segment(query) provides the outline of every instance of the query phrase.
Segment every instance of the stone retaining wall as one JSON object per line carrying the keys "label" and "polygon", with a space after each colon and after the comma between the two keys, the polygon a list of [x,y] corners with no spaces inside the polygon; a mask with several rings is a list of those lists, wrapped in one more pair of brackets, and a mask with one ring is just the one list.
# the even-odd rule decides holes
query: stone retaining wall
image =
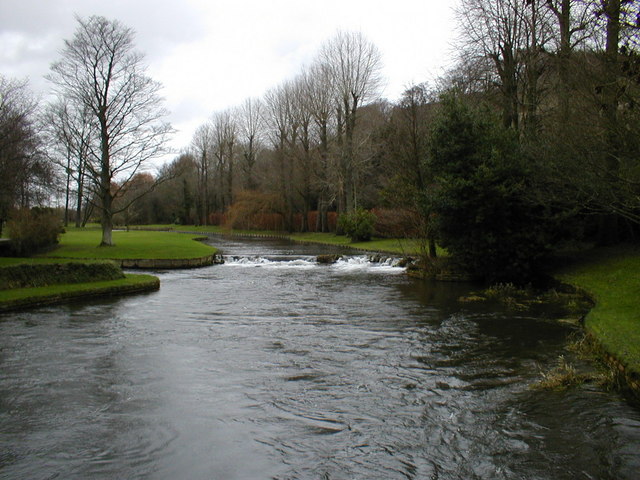
{"label": "stone retaining wall", "polygon": [[120,264],[122,268],[141,269],[173,269],[196,268],[212,265],[216,262],[217,254],[214,254],[203,257],[184,259],[133,259],[117,260]]}

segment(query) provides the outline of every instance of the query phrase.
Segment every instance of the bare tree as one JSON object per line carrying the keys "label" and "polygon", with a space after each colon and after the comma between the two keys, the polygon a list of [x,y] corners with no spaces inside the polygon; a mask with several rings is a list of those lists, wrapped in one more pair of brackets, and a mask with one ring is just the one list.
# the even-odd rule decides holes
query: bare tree
{"label": "bare tree", "polygon": [[[600,0],[598,14],[604,18],[605,46],[602,80],[599,89],[604,131],[604,158],[603,181],[610,189],[600,202],[605,204],[605,208],[613,213],[604,217],[603,243],[618,242],[618,218],[623,217],[638,220],[639,199],[637,178],[630,177],[627,172],[637,172],[637,143],[633,150],[629,152],[627,136],[637,137],[637,115],[633,124],[624,125],[628,112],[634,111],[628,106],[637,103],[638,89],[631,83],[623,71],[622,53],[626,52],[626,48],[620,48],[625,29],[632,23],[626,21],[632,11],[636,20],[640,17],[637,3],[627,0]],[[618,192],[629,192],[629,181],[633,182],[632,195],[619,195]],[[631,160],[631,168],[626,170],[624,164]],[[633,29],[637,36],[640,26],[636,24]],[[637,96],[629,98],[629,94],[634,91]],[[625,97],[632,102],[625,102]]]}
{"label": "bare tree", "polygon": [[41,141],[36,124],[37,103],[29,92],[26,81],[9,80],[0,74],[0,234],[2,230],[2,226],[13,206],[27,207],[34,203],[39,203],[48,195],[53,176],[50,166],[45,160],[41,147]]}
{"label": "bare tree", "polygon": [[317,149],[319,153],[319,163],[316,173],[318,188],[318,212],[316,230],[322,232],[328,232],[327,210],[335,199],[332,195],[334,190],[329,180],[330,146],[329,142],[335,109],[335,97],[329,66],[321,62],[315,62],[311,67],[302,73],[303,89],[309,111],[315,125],[317,140]]}
{"label": "bare tree", "polygon": [[293,157],[290,147],[295,144],[298,132],[297,125],[293,122],[291,106],[293,91],[293,83],[286,82],[266,92],[265,97],[265,119],[268,129],[268,136],[273,146],[278,174],[278,189],[286,211],[282,212],[284,219],[284,228],[289,231],[293,229],[293,209],[294,205],[293,188]]}
{"label": "bare tree", "polygon": [[261,137],[263,129],[263,104],[259,99],[251,98],[247,98],[239,108],[237,112],[239,138],[243,152],[243,163],[242,167],[244,175],[244,187],[249,190],[253,190],[257,188],[257,182],[255,178],[255,167],[261,143]]}
{"label": "bare tree", "polygon": [[354,209],[356,202],[354,183],[354,141],[358,115],[358,109],[369,101],[377,97],[382,82],[381,75],[382,62],[380,53],[376,46],[365,38],[361,32],[339,32],[322,47],[320,54],[320,61],[325,64],[329,71],[337,102],[338,133],[341,137],[340,142],[340,171],[342,183],[342,189],[338,205],[340,210],[348,212]]}
{"label": "bare tree", "polygon": [[72,105],[59,99],[48,105],[44,114],[44,128],[47,132],[53,148],[48,149],[48,155],[53,158],[54,162],[64,169],[66,178],[65,220],[65,227],[68,223],[70,198],[71,190],[71,179],[75,184],[76,203],[75,220],[75,226],[80,227],[83,222],[82,210],[85,197],[85,174],[90,144],[96,133],[93,129],[94,124],[90,120],[89,111],[85,108],[78,110]]}
{"label": "bare tree", "polygon": [[213,132],[213,125],[209,122],[207,122],[197,128],[193,136],[191,149],[196,166],[197,188],[197,195],[196,204],[199,222],[203,225],[207,225],[210,211],[210,168],[214,157]]}
{"label": "bare tree", "polygon": [[[166,141],[172,127],[162,119],[166,114],[159,92],[161,86],[145,74],[145,68],[142,55],[134,49],[134,31],[115,20],[111,21],[99,16],[93,16],[88,19],[77,18],[78,26],[73,38],[65,41],[60,60],[52,65],[48,78],[54,85],[56,93],[63,99],[89,111],[98,134],[90,149],[87,169],[100,202],[102,233],[101,245],[113,245],[112,234],[114,209],[113,200],[132,177],[143,170],[148,161],[166,152]],[[126,209],[129,205],[123,205],[119,209]]]}
{"label": "bare tree", "polygon": [[524,133],[531,139],[537,136],[540,130],[540,106],[542,102],[542,94],[543,90],[541,78],[548,69],[548,61],[545,53],[553,37],[552,19],[549,11],[541,0],[527,0],[525,8],[521,12],[523,28],[522,32],[524,49],[521,53],[524,72],[522,76],[522,87],[520,91],[520,104],[522,108],[522,119]]}
{"label": "bare tree", "polygon": [[551,4],[554,0],[463,0],[457,11],[460,28],[460,53],[462,65],[475,65],[480,72],[484,66],[488,71],[487,78],[492,79],[499,92],[499,100],[504,126],[523,132],[530,137],[538,134],[540,124],[539,115],[540,105],[544,103],[542,98],[543,86],[542,77],[548,68],[549,62],[548,49],[554,35]]}
{"label": "bare tree", "polygon": [[425,214],[421,195],[433,188],[435,180],[428,167],[429,149],[428,140],[434,116],[435,104],[435,94],[431,92],[426,84],[422,83],[406,89],[393,113],[391,122],[392,128],[389,142],[390,154],[396,159],[389,174],[392,182],[391,194],[394,203],[412,212],[412,217],[416,219],[413,226],[425,241],[420,247],[425,254],[432,258],[436,258],[436,247],[433,226],[430,221],[429,214]]}
{"label": "bare tree", "polygon": [[312,149],[314,145],[313,118],[312,107],[304,75],[300,75],[292,82],[292,92],[290,105],[291,111],[291,123],[297,127],[297,145],[291,145],[296,163],[296,169],[300,179],[297,190],[302,200],[302,221],[301,230],[306,232],[310,229],[308,219],[313,199],[313,191],[312,186],[315,170],[314,153]]}
{"label": "bare tree", "polygon": [[571,88],[570,71],[570,64],[572,52],[576,46],[582,43],[588,36],[590,32],[589,25],[592,21],[590,17],[591,10],[586,3],[580,0],[546,0],[546,7],[554,14],[556,21],[556,41],[559,88],[558,96],[559,102],[559,119],[562,124],[567,122],[569,116]]}
{"label": "bare tree", "polygon": [[215,171],[217,186],[216,190],[218,207],[221,212],[233,203],[234,185],[234,173],[237,139],[237,126],[236,121],[231,110],[225,110],[214,114],[212,118],[212,125],[213,153],[216,160],[216,167]]}

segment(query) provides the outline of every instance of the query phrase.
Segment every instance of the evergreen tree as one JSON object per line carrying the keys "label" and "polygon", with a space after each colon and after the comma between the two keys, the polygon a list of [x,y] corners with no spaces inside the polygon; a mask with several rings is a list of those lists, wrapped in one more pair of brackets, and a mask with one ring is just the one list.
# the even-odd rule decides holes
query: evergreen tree
{"label": "evergreen tree", "polygon": [[533,202],[527,191],[532,186],[533,172],[521,153],[516,135],[512,130],[504,128],[491,112],[472,109],[451,94],[443,98],[442,108],[431,133],[430,165],[439,187],[425,192],[425,208],[434,214],[440,244],[445,247],[464,270],[489,282],[526,282],[532,277],[540,261],[549,251],[549,243],[552,232],[551,218],[543,205]]}

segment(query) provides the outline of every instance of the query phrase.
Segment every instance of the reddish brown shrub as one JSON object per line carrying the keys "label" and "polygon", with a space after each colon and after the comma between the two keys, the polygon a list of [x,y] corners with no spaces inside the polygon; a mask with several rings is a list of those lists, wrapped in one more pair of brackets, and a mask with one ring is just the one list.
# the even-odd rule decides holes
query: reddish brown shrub
{"label": "reddish brown shrub", "polygon": [[224,213],[216,212],[215,213],[211,213],[210,212],[208,222],[209,220],[209,225],[213,225],[217,226],[224,225],[226,222],[226,216]]}
{"label": "reddish brown shrub", "polygon": [[420,219],[415,213],[404,209],[382,209],[378,208],[372,210],[376,217],[376,221],[374,227],[375,235],[379,237],[390,238],[395,238],[414,237],[418,235],[419,231]]}
{"label": "reddish brown shrub", "polygon": [[309,231],[312,232],[316,232],[317,230],[316,225],[317,227],[318,211],[309,211],[307,217],[308,215],[308,219]]}
{"label": "reddish brown shrub", "polygon": [[282,209],[282,201],[278,195],[251,191],[245,191],[238,194],[236,202],[230,206],[226,215],[226,220],[225,225],[233,229],[248,230],[256,229],[259,230],[272,230],[279,231],[283,229],[283,218],[281,213]]}
{"label": "reddish brown shrub", "polygon": [[335,232],[337,228],[337,222],[338,216],[337,212],[328,212],[327,215],[327,221],[328,227],[330,232]]}

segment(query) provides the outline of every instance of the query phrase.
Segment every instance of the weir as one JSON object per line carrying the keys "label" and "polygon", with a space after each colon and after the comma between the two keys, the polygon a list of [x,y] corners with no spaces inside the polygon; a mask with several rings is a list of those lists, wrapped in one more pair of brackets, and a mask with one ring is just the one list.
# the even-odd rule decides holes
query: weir
{"label": "weir", "polygon": [[405,269],[399,266],[401,262],[400,258],[362,255],[341,255],[330,263],[322,262],[314,255],[301,256],[288,254],[262,256],[258,255],[223,255],[224,264],[228,266],[257,267],[276,269],[298,269],[327,268],[342,272],[359,271],[383,272],[392,274],[403,273]]}

